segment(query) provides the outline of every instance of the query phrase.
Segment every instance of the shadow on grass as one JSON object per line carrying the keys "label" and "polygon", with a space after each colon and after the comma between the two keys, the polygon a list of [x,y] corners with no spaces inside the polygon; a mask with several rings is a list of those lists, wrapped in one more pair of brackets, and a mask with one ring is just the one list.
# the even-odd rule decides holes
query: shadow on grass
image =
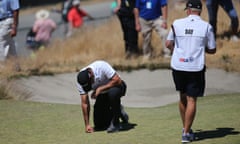
{"label": "shadow on grass", "polygon": [[[122,131],[126,131],[136,128],[134,127],[138,125],[134,123],[121,123],[120,126],[121,124],[121,129],[119,130],[120,132]],[[97,129],[95,127],[95,132],[105,131],[107,128]]]}
{"label": "shadow on grass", "polygon": [[198,141],[206,139],[210,139],[224,137],[228,135],[238,135],[240,132],[238,131],[234,131],[234,128],[216,128],[216,130],[209,130],[205,131],[201,130],[197,130],[194,134],[195,134],[195,141]]}
{"label": "shadow on grass", "polygon": [[125,123],[120,125],[122,126],[122,127],[120,131],[127,131],[131,129],[132,129],[136,128],[134,127],[138,125],[137,124],[131,123]]}

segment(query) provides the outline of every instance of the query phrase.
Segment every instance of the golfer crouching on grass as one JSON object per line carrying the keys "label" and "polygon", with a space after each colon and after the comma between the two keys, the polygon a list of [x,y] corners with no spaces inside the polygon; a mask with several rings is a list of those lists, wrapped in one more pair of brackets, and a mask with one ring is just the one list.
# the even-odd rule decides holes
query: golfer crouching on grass
{"label": "golfer crouching on grass", "polygon": [[[121,97],[125,95],[126,91],[126,85],[124,81],[120,77],[110,64],[104,61],[95,61],[82,69],[77,76],[77,88],[80,94],[82,111],[83,116],[85,124],[85,130],[87,133],[91,133],[95,130],[107,130],[108,133],[116,132],[121,129],[120,122],[120,117],[124,123],[128,123],[128,116],[121,105]],[[89,120],[90,114],[90,105],[89,98],[88,94],[92,89],[91,98],[96,99],[94,106],[93,118],[94,120],[94,129],[90,124]]]}

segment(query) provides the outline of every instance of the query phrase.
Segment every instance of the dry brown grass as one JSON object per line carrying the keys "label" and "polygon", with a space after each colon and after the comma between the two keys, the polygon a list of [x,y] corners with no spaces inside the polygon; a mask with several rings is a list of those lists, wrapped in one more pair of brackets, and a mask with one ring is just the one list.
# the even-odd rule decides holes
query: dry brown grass
{"label": "dry brown grass", "polygon": [[30,97],[30,93],[28,92],[23,90],[21,86],[16,84],[14,81],[10,81],[6,79],[1,79],[0,82],[0,100],[6,99],[23,100],[24,100]]}
{"label": "dry brown grass", "polygon": [[[26,14],[31,13],[35,13],[39,10],[45,8],[43,9],[50,10],[54,8],[59,9],[60,11],[61,7],[61,2],[58,3],[49,5],[39,6],[30,7],[22,8],[20,11],[20,16]],[[94,3],[98,3],[112,1],[110,0],[82,0],[81,3],[81,5],[88,5]]]}
{"label": "dry brown grass", "polygon": [[[107,60],[117,68],[127,70],[139,68],[149,68],[151,69],[163,67],[169,67],[169,59],[163,59],[161,55],[161,42],[158,36],[154,32],[152,44],[154,47],[156,57],[149,61],[143,61],[141,56],[137,58],[129,60],[125,60],[124,47],[121,28],[117,17],[112,17],[109,21],[97,27],[87,26],[83,27],[73,35],[73,37],[65,40],[59,39],[54,40],[51,46],[37,52],[35,58],[23,58],[19,59],[22,70],[21,72],[12,72],[13,62],[6,62],[8,63],[1,72],[1,76],[6,77],[19,76],[25,76],[37,74],[49,74],[69,72],[74,72],[93,61],[99,59]],[[239,46],[240,42],[232,42],[225,38],[217,38],[217,53],[214,55],[207,55],[207,67],[221,68],[227,71],[231,71],[240,72],[240,68],[239,64],[240,60],[240,48]],[[221,34],[229,28],[229,17],[226,15],[221,8],[219,12],[218,33]],[[168,25],[170,26],[174,19],[186,16],[184,11],[182,9],[178,10],[173,8],[169,8],[169,21]],[[203,19],[208,20],[208,17],[205,5],[202,14]],[[142,42],[141,34],[139,34],[139,45],[141,48],[141,40]],[[240,7],[240,3],[235,3],[235,7]],[[238,9],[238,14],[240,17],[240,9]]]}

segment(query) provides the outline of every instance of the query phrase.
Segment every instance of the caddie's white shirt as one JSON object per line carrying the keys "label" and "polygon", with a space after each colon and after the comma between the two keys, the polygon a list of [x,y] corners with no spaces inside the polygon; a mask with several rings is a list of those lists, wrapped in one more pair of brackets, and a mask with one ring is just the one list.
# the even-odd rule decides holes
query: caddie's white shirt
{"label": "caddie's white shirt", "polygon": [[[82,71],[88,68],[91,68],[93,72],[94,76],[94,83],[92,85],[92,89],[95,90],[100,86],[103,85],[107,84],[110,80],[115,74],[116,72],[112,67],[111,65],[104,61],[99,60],[94,62],[82,69],[79,71]],[[78,82],[77,83],[77,88],[80,94],[86,94],[86,93]]]}
{"label": "caddie's white shirt", "polygon": [[213,31],[212,26],[208,23],[202,20],[200,16],[194,15],[189,15],[188,17],[176,20],[173,23],[174,31],[171,29],[168,35],[167,40],[173,40],[175,44],[173,53],[171,61],[171,67],[176,70],[185,71],[200,71],[204,68],[205,62],[205,48],[207,45],[208,49],[212,49],[216,48],[216,45]]}

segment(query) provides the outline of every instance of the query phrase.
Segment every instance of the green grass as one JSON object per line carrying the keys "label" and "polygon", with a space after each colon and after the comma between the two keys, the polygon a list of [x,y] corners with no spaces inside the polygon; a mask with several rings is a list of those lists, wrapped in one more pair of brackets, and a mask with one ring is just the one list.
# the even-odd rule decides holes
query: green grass
{"label": "green grass", "polygon": [[[108,134],[104,131],[97,132],[90,134],[84,133],[84,127],[80,105],[52,104],[31,102],[8,100],[0,100],[0,143],[3,144],[158,144],[162,143],[169,144],[173,144],[180,143],[181,135],[181,127],[182,129],[177,103],[161,107],[153,108],[126,108],[126,110],[129,114],[130,118],[130,123],[135,126],[131,129],[117,133]],[[192,143],[201,144],[238,144],[240,141],[240,104],[240,94],[234,94],[230,95],[223,95],[207,96],[198,100],[198,112],[192,129],[197,132],[198,140]]]}

